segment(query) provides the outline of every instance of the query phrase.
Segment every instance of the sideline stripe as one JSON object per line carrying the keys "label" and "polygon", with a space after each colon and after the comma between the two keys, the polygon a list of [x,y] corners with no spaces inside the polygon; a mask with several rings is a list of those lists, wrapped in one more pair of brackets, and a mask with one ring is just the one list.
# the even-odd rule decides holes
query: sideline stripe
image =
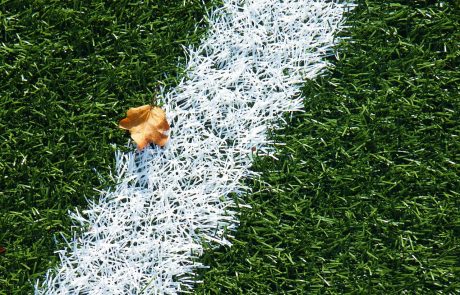
{"label": "sideline stripe", "polygon": [[201,240],[205,240],[221,244],[230,244],[225,238],[224,233],[235,229],[238,222],[233,201],[228,195],[246,190],[240,183],[243,177],[254,175],[250,170],[253,148],[266,152],[269,148],[266,133],[274,119],[279,119],[283,112],[301,110],[302,102],[298,96],[302,81],[317,76],[328,64],[322,59],[330,53],[336,31],[343,25],[343,14],[349,5],[327,0],[249,0],[243,3],[235,0],[226,0],[222,7],[210,14],[208,36],[197,49],[189,49],[190,60],[187,66],[188,76],[171,92],[162,94],[171,128],[171,139],[165,149],[150,148],[141,152],[117,153],[116,176],[118,184],[113,191],[103,192],[98,202],[90,203],[83,216],[77,212],[71,216],[79,227],[88,229],[80,235],[75,233],[68,249],[59,251],[62,265],[56,270],[51,270],[43,283],[36,285],[36,294],[88,293],[93,294],[152,294],[175,293],[193,287],[193,269],[204,266],[194,261],[202,254]]}

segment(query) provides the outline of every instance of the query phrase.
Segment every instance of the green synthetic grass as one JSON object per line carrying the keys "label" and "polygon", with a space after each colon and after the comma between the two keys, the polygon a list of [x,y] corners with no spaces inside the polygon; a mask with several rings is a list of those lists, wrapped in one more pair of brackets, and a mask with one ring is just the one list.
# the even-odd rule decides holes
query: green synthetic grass
{"label": "green synthetic grass", "polygon": [[251,183],[255,192],[243,198],[252,208],[242,208],[239,227],[231,248],[209,249],[201,261],[211,267],[201,273],[202,284],[197,285],[195,294],[460,294],[460,88],[460,6],[458,1],[357,1],[358,6],[349,16],[347,23],[350,27],[341,34],[350,37],[337,47],[338,57],[329,59],[336,67],[323,78],[307,82],[303,90],[305,101],[305,113],[295,115],[284,131],[274,134],[274,140],[287,144],[277,146],[276,156],[279,160],[259,158],[253,168],[262,173],[261,179]]}
{"label": "green synthetic grass", "polygon": [[99,194],[95,190],[111,185],[109,175],[114,165],[114,145],[123,146],[129,137],[117,128],[117,121],[124,117],[127,108],[151,102],[158,85],[169,87],[175,85],[183,69],[177,66],[185,61],[182,45],[195,44],[199,42],[205,27],[202,17],[213,1],[190,0],[160,1],[98,1],[1,1],[0,6],[0,239],[0,247],[6,247],[6,253],[0,254],[0,294],[27,294],[32,292],[32,284],[58,261],[53,251],[63,248],[53,240],[62,233],[67,237],[71,228],[67,210],[84,209],[87,203],[85,198],[93,199]]}
{"label": "green synthetic grass", "polygon": [[[241,224],[232,247],[209,250],[202,259],[211,268],[201,273],[202,284],[197,285],[196,294],[277,294],[357,293],[384,294],[401,293],[460,293],[460,173],[459,114],[460,6],[458,1],[444,1],[442,6],[432,1],[361,1],[347,23],[352,27],[342,35],[352,37],[337,47],[339,60],[331,59],[336,68],[323,78],[308,82],[304,88],[306,113],[295,115],[288,127],[273,137],[287,146],[277,146],[278,162],[267,158],[258,159],[254,169],[263,172],[263,178],[251,184],[256,192],[244,198],[253,209],[241,209]],[[117,129],[117,123],[128,107],[150,102],[157,85],[174,86],[181,71],[177,63],[183,61],[181,44],[198,43],[204,29],[194,30],[204,11],[200,1],[131,1],[4,1],[0,3],[0,183],[0,246],[8,250],[0,256],[0,294],[26,294],[32,292],[31,284],[58,261],[52,251],[62,248],[52,238],[61,233],[68,235],[70,225],[66,210],[86,207],[86,199],[98,196],[94,189],[110,186],[108,175],[113,167],[113,143],[123,146],[128,137]]]}

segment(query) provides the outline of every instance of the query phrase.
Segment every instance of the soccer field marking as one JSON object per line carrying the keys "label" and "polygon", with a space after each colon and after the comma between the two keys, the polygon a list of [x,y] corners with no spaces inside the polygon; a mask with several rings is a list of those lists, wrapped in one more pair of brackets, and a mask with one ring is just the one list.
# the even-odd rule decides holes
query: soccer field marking
{"label": "soccer field marking", "polygon": [[253,148],[263,152],[270,149],[267,133],[275,119],[280,119],[283,112],[300,110],[303,104],[299,94],[303,80],[316,77],[327,65],[324,59],[335,42],[334,35],[342,26],[346,4],[320,0],[310,1],[253,0],[244,2],[229,0],[209,15],[209,31],[199,48],[188,48],[187,75],[174,90],[160,94],[171,126],[170,141],[165,148],[148,148],[141,152],[116,153],[116,173],[117,185],[110,191],[103,192],[97,202],[90,202],[83,215],[78,212],[71,214],[77,226],[86,230],[68,242],[68,249],[59,250],[61,263],[57,270],[49,272],[44,282],[37,284],[36,294],[64,294],[68,293],[97,294],[172,294],[194,287],[193,272],[202,265],[195,260],[204,252],[200,241],[205,240],[220,244],[231,245],[225,236],[237,227],[238,221],[230,193],[240,193],[248,189],[241,184],[241,179],[254,175],[250,170]]}

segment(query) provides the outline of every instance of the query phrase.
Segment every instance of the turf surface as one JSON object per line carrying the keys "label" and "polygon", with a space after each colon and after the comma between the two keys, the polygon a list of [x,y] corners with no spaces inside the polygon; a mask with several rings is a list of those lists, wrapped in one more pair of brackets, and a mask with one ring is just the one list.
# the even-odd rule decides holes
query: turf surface
{"label": "turf surface", "polygon": [[[261,157],[253,168],[263,173],[262,179],[252,183],[255,193],[244,198],[253,209],[241,209],[241,224],[232,247],[209,250],[202,260],[212,267],[200,274],[204,284],[197,285],[196,294],[315,294],[319,293],[424,294],[439,292],[455,294],[460,292],[460,255],[459,114],[460,6],[458,1],[358,1],[359,7],[349,16],[350,29],[342,33],[352,38],[337,47],[339,59],[331,58],[336,68],[323,78],[306,83],[304,90],[306,112],[295,116],[284,131],[272,136],[287,145],[277,147],[277,161]],[[173,87],[181,70],[177,65],[183,59],[180,45],[199,42],[202,30],[195,31],[195,25],[205,11],[199,1],[180,1],[167,2],[89,1],[2,1],[0,7],[0,247],[6,247],[6,253],[0,253],[0,294],[26,294],[31,292],[31,284],[56,262],[53,251],[62,247],[52,239],[60,233],[68,236],[69,224],[66,210],[85,207],[86,199],[98,196],[94,189],[111,185],[108,175],[113,167],[113,143],[123,145],[128,138],[115,127],[128,107],[149,102],[159,84]]]}
{"label": "turf surface", "polygon": [[358,6],[349,17],[347,24],[351,27],[341,34],[350,38],[337,47],[337,56],[330,59],[336,68],[322,78],[307,82],[303,90],[306,112],[295,116],[284,130],[273,135],[275,141],[286,144],[277,146],[276,156],[279,160],[259,158],[253,168],[262,173],[262,177],[252,183],[254,193],[243,198],[253,209],[241,208],[241,225],[236,233],[233,247],[208,250],[202,260],[211,268],[202,272],[195,294],[460,294],[460,88],[460,6],[458,1],[358,1]]}
{"label": "turf surface", "polygon": [[53,252],[63,246],[55,242],[54,237],[60,238],[60,234],[69,235],[70,225],[67,211],[85,207],[87,198],[91,199],[99,195],[95,190],[111,185],[109,175],[113,168],[115,148],[111,144],[125,145],[129,137],[117,128],[117,121],[124,117],[127,108],[151,102],[154,93],[160,85],[170,87],[176,84],[182,70],[178,65],[185,61],[182,45],[196,44],[200,41],[205,25],[202,19],[206,9],[212,1],[187,0],[160,1],[1,1],[0,6],[0,239],[0,246],[7,251],[0,254],[0,294],[31,294],[33,283],[58,261]]}

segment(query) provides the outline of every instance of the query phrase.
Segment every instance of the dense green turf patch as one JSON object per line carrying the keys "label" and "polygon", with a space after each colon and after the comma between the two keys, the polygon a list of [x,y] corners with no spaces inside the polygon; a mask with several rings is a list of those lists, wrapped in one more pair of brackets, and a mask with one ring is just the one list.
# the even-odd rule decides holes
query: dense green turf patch
{"label": "dense green turf patch", "polygon": [[22,294],[32,292],[30,283],[41,277],[48,268],[57,262],[53,252],[61,247],[52,239],[60,233],[69,234],[70,226],[67,211],[85,207],[87,198],[92,199],[98,194],[94,189],[109,186],[109,174],[113,167],[114,148],[111,144],[124,145],[128,138],[117,126],[117,121],[124,116],[127,108],[150,102],[159,83],[167,87],[175,84],[182,69],[177,65],[185,60],[182,45],[198,43],[204,30],[203,16],[211,1],[163,1],[2,1],[0,7],[0,245],[8,250],[0,256],[0,294]]}
{"label": "dense green turf patch", "polygon": [[346,293],[391,294],[428,294],[439,292],[452,294],[460,292],[460,118],[460,71],[460,7],[452,1],[445,1],[441,4],[434,1],[359,1],[359,5],[347,21],[350,26],[342,35],[351,37],[338,46],[338,59],[330,58],[336,68],[325,77],[305,83],[304,92],[306,112],[295,116],[285,130],[274,135],[275,141],[287,143],[276,148],[278,160],[259,158],[253,168],[264,175],[252,184],[256,193],[244,197],[253,209],[241,209],[241,223],[231,248],[210,249],[202,259],[210,267],[199,277],[205,282],[197,286],[196,294],[342,294]]}

